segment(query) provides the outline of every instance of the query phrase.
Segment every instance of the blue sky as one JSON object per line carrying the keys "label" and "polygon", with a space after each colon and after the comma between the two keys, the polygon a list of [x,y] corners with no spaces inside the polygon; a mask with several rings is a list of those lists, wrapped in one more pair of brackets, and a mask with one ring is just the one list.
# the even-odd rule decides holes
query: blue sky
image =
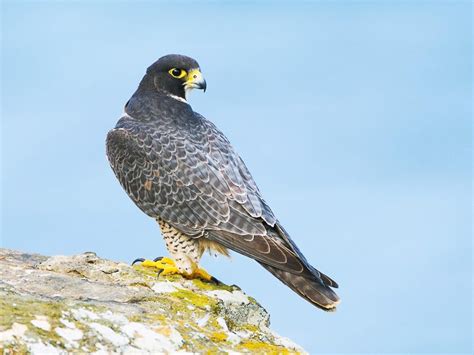
{"label": "blue sky", "polygon": [[187,54],[198,60],[208,83],[207,93],[193,93],[190,100],[194,109],[219,125],[243,157],[269,204],[310,261],[339,282],[342,302],[336,314],[323,313],[301,299],[251,260],[234,254],[231,261],[204,257],[203,266],[224,282],[239,285],[270,311],[273,328],[313,352],[432,352],[469,353],[472,349],[471,131],[472,105],[472,74],[471,5],[469,1],[377,2],[254,3],[142,2],[2,2],[2,247],[46,254],[71,254],[92,250],[104,257],[127,262],[141,256],[150,258],[167,253],[156,223],[138,210],[121,189],[105,159],[104,136],[112,128],[149,64],[165,53]]}

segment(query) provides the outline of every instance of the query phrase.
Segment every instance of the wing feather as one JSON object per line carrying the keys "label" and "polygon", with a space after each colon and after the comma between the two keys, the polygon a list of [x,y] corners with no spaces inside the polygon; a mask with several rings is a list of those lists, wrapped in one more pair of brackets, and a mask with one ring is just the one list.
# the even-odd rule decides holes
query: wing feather
{"label": "wing feather", "polygon": [[109,132],[107,139],[107,155],[112,168],[123,187],[142,211],[155,218],[162,218],[175,227],[190,235],[201,236],[204,230],[221,230],[239,235],[255,234],[262,235],[266,233],[263,223],[275,223],[276,219],[262,198],[245,166],[241,166],[241,161],[225,137],[213,124],[199,116],[192,132],[177,129],[171,124],[158,126],[135,120],[128,116],[121,119],[115,129]]}

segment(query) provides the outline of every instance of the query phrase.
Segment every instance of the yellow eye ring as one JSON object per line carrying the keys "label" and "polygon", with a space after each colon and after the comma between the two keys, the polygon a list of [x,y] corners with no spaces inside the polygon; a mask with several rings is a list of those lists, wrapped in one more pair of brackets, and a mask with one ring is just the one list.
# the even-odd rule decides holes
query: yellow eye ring
{"label": "yellow eye ring", "polygon": [[175,78],[176,78],[180,79],[187,75],[186,71],[182,69],[174,68],[173,68],[169,70],[169,74]]}

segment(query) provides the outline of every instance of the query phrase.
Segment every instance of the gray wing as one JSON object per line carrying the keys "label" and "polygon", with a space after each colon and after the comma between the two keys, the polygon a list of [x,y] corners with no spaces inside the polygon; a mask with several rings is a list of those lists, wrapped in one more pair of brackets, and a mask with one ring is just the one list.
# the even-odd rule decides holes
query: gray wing
{"label": "gray wing", "polygon": [[240,235],[266,235],[265,224],[274,225],[276,220],[271,210],[262,198],[255,183],[240,157],[235,153],[224,135],[220,132],[207,120],[199,120],[200,127],[196,127],[190,132],[174,129],[171,125],[163,132],[150,125],[138,121],[122,119],[117,128],[109,132],[107,139],[107,155],[112,168],[123,187],[139,208],[152,217],[159,217],[189,235],[201,235],[206,230],[222,230]]}
{"label": "gray wing", "polygon": [[[233,149],[225,136],[210,122],[199,116],[191,129],[177,129],[173,125],[157,128],[152,125],[125,118],[121,119],[116,129],[110,131],[107,137],[107,154],[110,164],[122,186],[137,206],[151,217],[163,219],[176,228],[191,236],[209,238],[231,249],[256,260],[293,289],[302,287],[291,287],[291,275],[301,276],[306,282],[324,289],[331,297],[327,304],[331,305],[338,299],[328,286],[337,287],[336,283],[324,274],[320,273],[308,263],[287,234],[282,231],[273,213],[262,197],[252,177],[242,160]],[[313,302],[321,305],[325,301]]]}

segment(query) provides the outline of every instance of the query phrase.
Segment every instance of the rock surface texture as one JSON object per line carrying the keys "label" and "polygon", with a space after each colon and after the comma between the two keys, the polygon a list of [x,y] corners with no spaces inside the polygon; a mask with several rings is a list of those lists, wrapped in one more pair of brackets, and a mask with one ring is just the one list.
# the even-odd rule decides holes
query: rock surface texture
{"label": "rock surface texture", "polygon": [[264,353],[305,353],[302,349],[287,339],[279,336],[269,329],[269,315],[255,300],[245,294],[236,286],[215,285],[196,280],[188,280],[179,276],[157,277],[156,272],[141,266],[132,266],[99,258],[95,253],[88,253],[72,256],[59,256],[47,257],[4,249],[0,249],[0,353],[10,354],[23,353],[48,354],[83,353],[173,353],[177,352]]}

